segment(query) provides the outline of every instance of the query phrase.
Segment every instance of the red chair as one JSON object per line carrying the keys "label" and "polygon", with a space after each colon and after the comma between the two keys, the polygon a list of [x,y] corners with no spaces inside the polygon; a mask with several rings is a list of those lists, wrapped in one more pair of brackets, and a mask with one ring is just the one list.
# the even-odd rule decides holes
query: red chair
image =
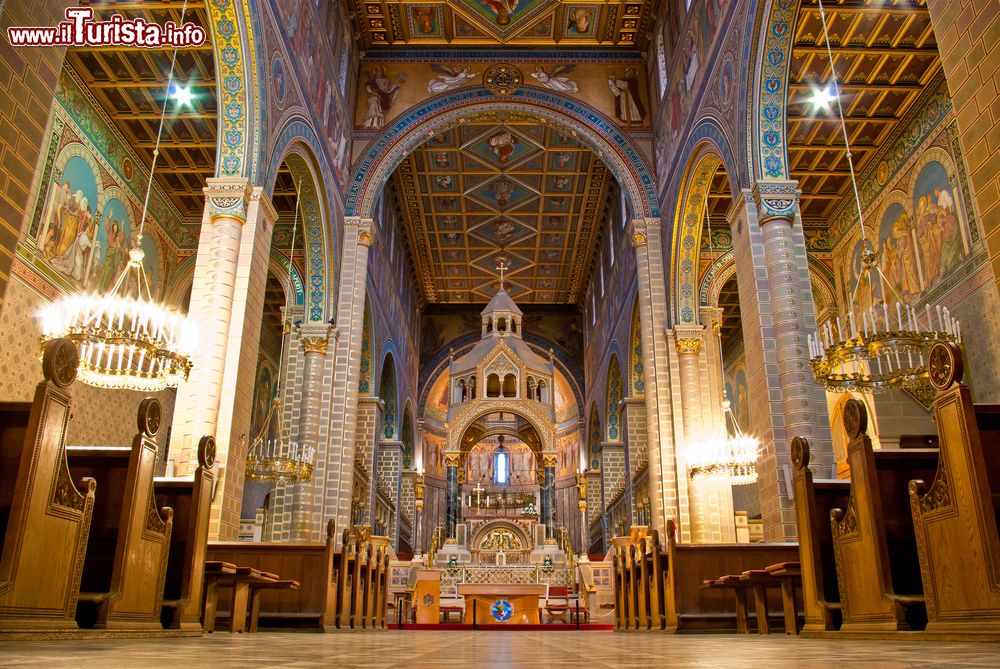
{"label": "red chair", "polygon": [[558,586],[548,585],[543,608],[548,615],[550,623],[554,616],[565,617],[564,623],[570,623],[572,609],[570,603],[570,596],[569,587],[565,586]]}

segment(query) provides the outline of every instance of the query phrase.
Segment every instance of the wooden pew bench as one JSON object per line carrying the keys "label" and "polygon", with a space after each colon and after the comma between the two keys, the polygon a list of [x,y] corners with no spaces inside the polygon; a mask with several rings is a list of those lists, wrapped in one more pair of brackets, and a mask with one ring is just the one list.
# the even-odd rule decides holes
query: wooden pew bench
{"label": "wooden pew bench", "polygon": [[951,344],[938,343],[932,348],[929,360],[931,381],[937,392],[933,408],[941,448],[937,471],[929,477],[913,476],[909,486],[909,504],[915,530],[928,617],[927,632],[952,637],[1000,639],[1000,535],[998,531],[1000,500],[1000,405],[973,405],[969,388],[963,382],[964,366],[962,350]]}
{"label": "wooden pew bench", "polygon": [[67,389],[75,379],[78,359],[76,346],[67,340],[55,340],[47,344],[42,364],[45,380],[37,385],[32,403],[0,402],[0,635],[66,631],[78,628],[75,620],[81,573],[94,503],[96,484],[93,479],[73,479],[65,464],[64,437],[70,414],[70,395]]}
{"label": "wooden pew bench", "polygon": [[[247,621],[252,589],[256,588],[261,590],[268,586],[276,585],[280,580],[279,575],[244,566],[239,566],[220,561],[208,561],[205,566],[206,580],[206,596],[204,630],[211,633],[215,630],[218,614],[218,602],[219,588],[232,590],[229,605],[229,614],[230,632],[243,633],[247,628]],[[257,631],[256,621],[251,622],[251,631]]]}
{"label": "wooden pew bench", "polygon": [[815,479],[810,468],[809,441],[797,436],[791,444],[796,515],[800,548],[800,565],[802,576],[802,595],[804,615],[803,633],[830,631],[839,629],[841,623],[840,598],[830,521],[831,509],[847,507],[850,495],[850,481],[846,479]]}
{"label": "wooden pew bench", "polygon": [[161,629],[161,606],[172,527],[172,508],[157,509],[152,489],[156,450],[155,435],[159,428],[160,408],[158,399],[146,398],[140,404],[138,415],[139,430],[131,447],[66,446],[67,462],[72,475],[96,479],[100,491],[96,497],[84,565],[76,621],[83,627],[118,629]]}
{"label": "wooden pew bench", "polygon": [[162,627],[201,632],[202,595],[204,580],[204,569],[214,476],[212,469],[215,459],[215,442],[213,437],[207,436],[201,439],[198,450],[199,465],[192,478],[154,478],[154,492],[157,506],[173,508],[173,523],[164,588],[161,617]]}
{"label": "wooden pew bench", "polygon": [[[206,554],[208,561],[228,563],[240,567],[249,567],[261,572],[275,575],[274,581],[294,581],[299,587],[277,587],[272,583],[257,581],[255,585],[267,585],[256,590],[258,623],[266,627],[296,627],[322,630],[334,627],[337,598],[337,588],[340,553],[334,548],[334,529],[332,520],[328,525],[326,542],[267,543],[263,542],[208,542]],[[217,587],[232,588],[232,579],[222,581]],[[231,609],[217,614],[222,618],[231,615]]]}
{"label": "wooden pew bench", "polygon": [[795,594],[796,587],[801,583],[801,573],[797,562],[786,562],[768,566],[764,569],[755,569],[747,570],[740,574],[725,575],[717,579],[703,580],[701,589],[730,590],[734,596],[736,612],[737,633],[748,633],[750,628],[750,618],[748,613],[747,594],[752,592],[754,600],[754,615],[758,634],[770,634],[770,603],[768,589],[778,589],[781,593],[781,604],[783,612],[784,629],[787,634],[796,634],[798,627],[798,606]]}
{"label": "wooden pew bench", "polygon": [[867,410],[863,402],[853,399],[847,402],[844,409],[845,430],[849,436],[848,457],[851,473],[850,500],[845,508],[832,510],[830,519],[843,617],[842,632],[861,633],[883,632],[923,628],[927,623],[914,528],[908,497],[909,480],[932,478],[937,467],[938,453],[936,449],[896,449],[875,451],[867,434]]}

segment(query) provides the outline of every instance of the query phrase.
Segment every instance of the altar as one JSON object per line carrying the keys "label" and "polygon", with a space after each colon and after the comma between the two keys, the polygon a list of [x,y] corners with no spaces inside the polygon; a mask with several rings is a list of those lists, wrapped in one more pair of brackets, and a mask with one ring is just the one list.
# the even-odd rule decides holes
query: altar
{"label": "altar", "polygon": [[470,622],[474,619],[477,625],[529,624],[540,625],[539,600],[545,596],[548,586],[543,583],[516,584],[512,583],[460,583],[457,587],[458,594],[464,597],[466,602],[466,621]]}

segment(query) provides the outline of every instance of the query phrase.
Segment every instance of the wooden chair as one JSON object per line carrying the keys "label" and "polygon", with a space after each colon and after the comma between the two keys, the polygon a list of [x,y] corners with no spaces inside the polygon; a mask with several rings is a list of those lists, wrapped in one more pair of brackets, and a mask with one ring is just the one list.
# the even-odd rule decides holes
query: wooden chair
{"label": "wooden chair", "polygon": [[173,525],[163,595],[161,622],[165,628],[197,631],[201,631],[202,596],[214,475],[212,468],[215,461],[215,437],[205,436],[200,441],[198,449],[198,466],[192,478],[154,478],[154,492],[157,506],[173,508]]}
{"label": "wooden chair", "polygon": [[561,586],[547,585],[543,606],[544,611],[548,614],[550,623],[552,618],[558,616],[565,623],[569,624],[571,611],[570,602],[570,590],[568,586]]}
{"label": "wooden chair", "polygon": [[83,563],[94,505],[96,482],[85,477],[75,485],[66,464],[64,438],[70,414],[70,396],[67,389],[75,379],[78,360],[76,345],[67,340],[53,340],[46,345],[42,366],[45,380],[37,384],[32,403],[0,403],[0,565],[0,633],[57,631],[78,628],[75,619]]}
{"label": "wooden chair", "polygon": [[834,630],[840,627],[840,599],[832,537],[829,527],[830,511],[835,508],[847,508],[850,494],[850,481],[843,479],[814,479],[810,466],[810,444],[805,438],[795,437],[791,444],[796,515],[799,539],[804,619],[803,632],[809,632]]}
{"label": "wooden chair", "polygon": [[908,483],[912,478],[923,479],[933,476],[937,466],[938,451],[934,449],[896,449],[875,451],[867,434],[867,410],[863,402],[852,398],[844,406],[844,427],[849,438],[848,459],[851,472],[850,499],[845,509],[832,509],[830,519],[843,619],[842,632],[870,633],[923,628],[926,623],[924,604],[913,522],[908,499]]}
{"label": "wooden chair", "polygon": [[73,475],[93,477],[103,490],[96,497],[77,610],[77,620],[81,627],[116,629],[161,629],[161,606],[168,560],[173,511],[169,508],[157,509],[153,492],[153,471],[157,457],[155,437],[160,428],[161,412],[159,400],[147,397],[140,403],[137,419],[139,431],[134,438],[131,447],[93,447],[71,446],[66,448],[67,463]]}
{"label": "wooden chair", "polygon": [[964,368],[961,349],[951,344],[940,343],[933,347],[929,356],[930,378],[938,392],[934,402],[934,413],[939,432],[941,448],[937,471],[932,478],[910,481],[909,499],[915,532],[928,617],[927,631],[978,637],[1000,635],[1000,538],[997,531],[1000,502],[1000,405],[972,405],[969,388],[962,383]]}

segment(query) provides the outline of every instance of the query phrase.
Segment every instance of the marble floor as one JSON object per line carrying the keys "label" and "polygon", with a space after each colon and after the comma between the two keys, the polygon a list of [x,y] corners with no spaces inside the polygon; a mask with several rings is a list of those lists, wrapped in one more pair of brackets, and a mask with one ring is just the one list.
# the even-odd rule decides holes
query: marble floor
{"label": "marble floor", "polygon": [[636,667],[672,667],[778,669],[798,667],[818,669],[868,667],[891,669],[907,667],[1000,667],[1000,644],[943,642],[814,640],[778,635],[768,636],[621,634],[610,632],[389,631],[380,633],[343,633],[325,634],[263,633],[251,635],[214,634],[202,638],[158,640],[138,639],[68,641],[0,642],[0,668],[143,669],[153,667],[178,667],[186,669],[287,668],[390,669],[394,668],[461,669],[626,669]]}

